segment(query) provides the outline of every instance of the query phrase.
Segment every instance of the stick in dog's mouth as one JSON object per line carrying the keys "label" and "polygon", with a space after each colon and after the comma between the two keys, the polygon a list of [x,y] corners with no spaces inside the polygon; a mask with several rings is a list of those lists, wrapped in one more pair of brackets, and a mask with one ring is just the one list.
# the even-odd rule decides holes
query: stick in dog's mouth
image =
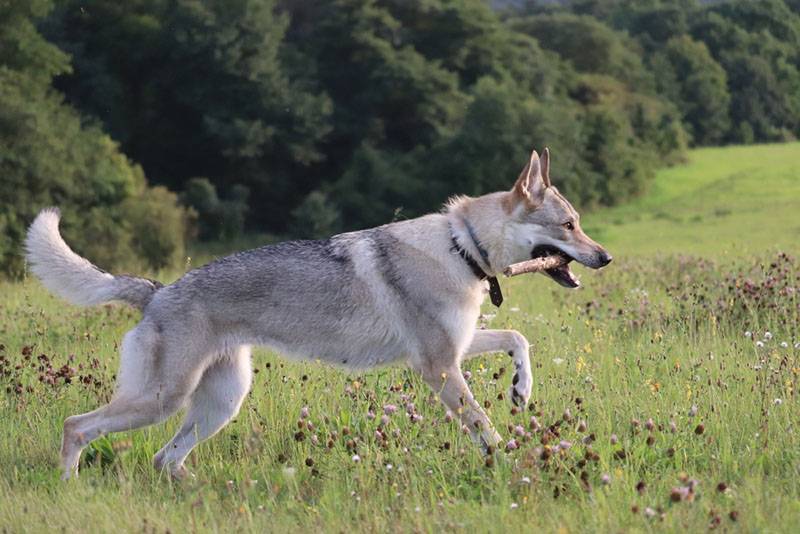
{"label": "stick in dog's mouth", "polygon": [[571,270],[568,265],[573,259],[562,251],[555,247],[547,246],[535,247],[532,253],[532,259],[511,265],[504,270],[504,274],[509,277],[527,273],[544,272],[561,285],[570,288],[576,288],[580,286],[580,282]]}

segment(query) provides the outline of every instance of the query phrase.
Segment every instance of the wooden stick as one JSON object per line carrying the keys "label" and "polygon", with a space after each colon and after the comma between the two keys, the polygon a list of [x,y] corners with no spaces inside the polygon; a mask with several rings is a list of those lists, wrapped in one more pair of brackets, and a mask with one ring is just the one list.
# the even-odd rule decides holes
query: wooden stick
{"label": "wooden stick", "polygon": [[518,263],[508,266],[503,272],[505,276],[510,277],[522,274],[543,271],[558,267],[567,263],[566,259],[559,255],[552,255],[550,256],[542,257]]}

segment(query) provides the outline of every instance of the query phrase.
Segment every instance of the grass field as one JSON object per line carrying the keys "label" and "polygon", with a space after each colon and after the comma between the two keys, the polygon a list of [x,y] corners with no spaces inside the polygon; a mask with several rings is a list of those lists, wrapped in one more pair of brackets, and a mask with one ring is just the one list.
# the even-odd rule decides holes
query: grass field
{"label": "grass field", "polygon": [[[635,203],[586,216],[585,226],[616,255],[614,264],[598,274],[582,269],[584,289],[568,292],[541,276],[505,281],[506,304],[497,312],[486,304],[484,321],[493,327],[516,327],[531,340],[535,380],[531,407],[515,414],[502,396],[511,381],[508,356],[488,355],[465,364],[471,387],[507,440],[516,437],[515,448],[484,459],[413,373],[396,367],[351,376],[314,364],[289,364],[264,351],[256,352],[254,386],[238,418],[215,438],[199,447],[189,459],[197,478],[176,485],[151,468],[151,459],[178,423],[112,436],[94,442],[84,455],[80,479],[61,484],[56,459],[63,418],[95,408],[111,395],[120,336],[136,322],[138,314],[124,307],[74,308],[51,297],[34,281],[0,284],[0,525],[3,531],[323,531],[585,532],[719,529],[772,532],[795,532],[800,520],[800,407],[796,392],[800,362],[798,237],[800,228],[800,143],[782,145],[692,151],[688,165],[661,171],[650,194]],[[400,407],[375,438],[386,404]],[[423,419],[414,421],[405,413],[409,402]],[[299,423],[302,407],[309,408],[309,418]]]}

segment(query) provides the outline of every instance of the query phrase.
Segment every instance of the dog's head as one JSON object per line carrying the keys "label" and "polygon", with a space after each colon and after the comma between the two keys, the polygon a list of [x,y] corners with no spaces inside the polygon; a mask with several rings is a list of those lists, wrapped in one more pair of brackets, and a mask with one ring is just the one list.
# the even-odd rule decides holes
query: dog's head
{"label": "dog's head", "polygon": [[515,262],[558,253],[569,260],[564,266],[546,271],[548,275],[561,285],[570,288],[576,288],[581,284],[567,264],[573,260],[596,270],[609,264],[613,258],[604,248],[585,234],[581,228],[579,215],[573,207],[550,182],[549,172],[550,162],[549,150],[545,148],[541,159],[534,149],[528,163],[517,180],[507,200],[507,206],[511,218],[506,246],[511,248],[510,255]]}

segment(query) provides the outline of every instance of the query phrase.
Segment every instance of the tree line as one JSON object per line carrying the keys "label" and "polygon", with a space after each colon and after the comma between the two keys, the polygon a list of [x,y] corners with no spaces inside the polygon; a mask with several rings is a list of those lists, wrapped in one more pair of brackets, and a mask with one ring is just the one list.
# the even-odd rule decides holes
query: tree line
{"label": "tree line", "polygon": [[0,0],[0,269],[15,275],[23,271],[20,247],[26,225],[45,204],[63,207],[65,233],[78,250],[109,268],[130,267],[135,257],[152,269],[172,265],[182,256],[185,239],[227,240],[252,231],[287,237],[312,238],[430,212],[453,193],[476,194],[509,187],[531,147],[549,146],[555,158],[553,181],[572,199],[585,208],[620,203],[641,192],[658,167],[680,161],[687,146],[791,140],[800,133],[800,5],[797,0],[737,0],[705,4],[694,1],[575,0],[562,2],[513,2],[503,7],[476,0],[43,0]]}

